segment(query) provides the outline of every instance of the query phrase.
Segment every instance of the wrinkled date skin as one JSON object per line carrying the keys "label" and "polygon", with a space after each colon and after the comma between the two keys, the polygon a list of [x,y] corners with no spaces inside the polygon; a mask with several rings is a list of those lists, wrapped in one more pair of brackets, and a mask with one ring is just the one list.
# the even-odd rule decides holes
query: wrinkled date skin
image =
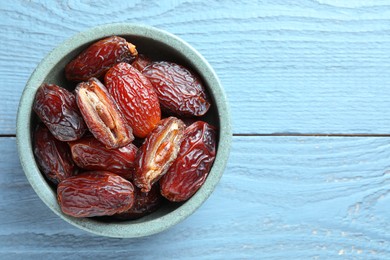
{"label": "wrinkled date skin", "polygon": [[115,173],[127,179],[132,179],[132,175],[134,171],[134,162],[138,149],[135,145],[131,144],[115,149],[108,149],[100,142],[92,136],[86,136],[76,141],[69,142],[69,144],[73,160],[80,168],[87,170],[103,170]]}
{"label": "wrinkled date skin", "polygon": [[141,72],[145,69],[144,68],[148,66],[152,61],[152,60],[144,55],[140,54],[139,54],[135,60],[131,64],[132,66]]}
{"label": "wrinkled date skin", "polygon": [[110,149],[113,149],[124,146],[130,143],[134,138],[131,127],[127,123],[118,108],[114,100],[100,81],[95,78],[92,78],[86,82],[79,83],[75,90],[76,96],[77,104],[90,131],[96,138]]}
{"label": "wrinkled date skin", "polygon": [[147,66],[142,72],[151,82],[158,96],[162,109],[169,114],[180,116],[202,116],[208,111],[210,104],[205,90],[197,76],[182,66],[171,62],[154,62]]}
{"label": "wrinkled date skin", "polygon": [[43,123],[47,126],[54,137],[61,141],[71,141],[79,139],[85,132],[87,128],[76,104],[75,96],[69,91],[54,84],[43,84],[38,88],[33,105],[33,109]]}
{"label": "wrinkled date skin", "polygon": [[120,62],[125,62],[130,63],[135,59],[138,54],[136,48],[133,44],[129,43],[123,38],[116,36],[112,36],[94,43],[82,52],[65,67],[65,74],[67,79],[71,81],[85,81],[92,77],[96,77],[98,78],[103,75],[110,68],[114,65]]}
{"label": "wrinkled date skin", "polygon": [[80,174],[66,179],[59,183],[57,190],[57,198],[63,213],[75,217],[90,217],[107,215],[108,216],[123,212],[131,208],[134,202],[134,187],[132,183],[123,178],[118,175],[105,171],[94,171]]}
{"label": "wrinkled date skin", "polygon": [[142,190],[142,192],[149,192],[152,185],[160,179],[166,172],[178,155],[185,127],[184,123],[180,120],[174,117],[170,117],[160,121],[160,122],[147,138],[145,139],[144,143],[140,148],[136,160],[136,170],[134,176],[134,184]]}
{"label": "wrinkled date skin", "polygon": [[139,188],[135,187],[135,201],[132,207],[128,210],[122,213],[114,215],[117,218],[123,220],[132,220],[140,218],[153,212],[157,210],[160,206],[162,202],[162,195],[161,197],[159,186],[156,184],[152,186],[150,191],[146,193],[142,192]]}
{"label": "wrinkled date skin", "polygon": [[145,77],[136,69],[129,64],[125,63],[119,63],[110,69],[105,76],[105,84],[109,92],[113,97],[133,130],[134,136],[141,138],[145,138],[155,127],[161,119],[161,114],[160,107],[157,95],[154,91],[150,81]]}
{"label": "wrinkled date skin", "polygon": [[76,171],[75,165],[72,159],[69,147],[68,147],[67,143],[57,140],[50,132],[47,127],[40,123],[36,128],[34,134],[34,153],[38,164],[41,170],[44,174],[52,183],[56,185],[63,180],[74,175]]}
{"label": "wrinkled date skin", "polygon": [[161,193],[164,197],[171,201],[178,202],[187,200],[202,186],[206,179],[213,163],[216,153],[216,132],[214,127],[202,121],[198,121],[186,128],[178,157],[177,158],[164,176],[160,179]]}

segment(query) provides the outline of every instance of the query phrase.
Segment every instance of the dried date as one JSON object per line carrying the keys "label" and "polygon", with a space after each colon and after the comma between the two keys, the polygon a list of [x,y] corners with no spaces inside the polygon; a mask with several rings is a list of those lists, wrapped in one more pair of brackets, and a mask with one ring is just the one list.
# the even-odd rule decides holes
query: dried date
{"label": "dried date", "polygon": [[108,216],[123,212],[131,208],[134,202],[134,188],[131,182],[128,181],[118,175],[105,171],[94,171],[80,174],[63,180],[57,187],[57,198],[60,206],[63,213],[75,217],[83,217]]}
{"label": "dried date", "polygon": [[132,175],[134,171],[134,162],[138,149],[135,145],[131,144],[115,149],[108,149],[100,142],[92,136],[86,136],[76,141],[70,142],[69,143],[73,160],[80,168],[87,170],[99,170],[108,171],[119,175],[126,179],[132,179]]}
{"label": "dried date", "polygon": [[114,65],[120,62],[126,62],[130,63],[134,60],[138,53],[135,46],[127,41],[123,38],[116,36],[112,36],[96,42],[91,45],[81,53],[65,67],[65,74],[67,79],[73,81],[85,81],[92,77],[96,77],[98,78],[103,75],[110,68]]}
{"label": "dried date", "polygon": [[210,106],[210,103],[205,90],[200,80],[196,75],[180,65],[171,62],[167,62],[154,62],[145,68],[142,73],[150,80],[158,96],[162,109],[169,114],[180,116],[202,116],[207,112]]}
{"label": "dried date", "polygon": [[45,125],[39,123],[34,132],[34,154],[36,158],[36,161],[44,175],[54,184],[57,185],[61,181],[65,179],[74,175],[76,168],[71,156],[70,150],[67,144],[56,139],[51,133]]}
{"label": "dried date", "polygon": [[161,118],[161,113],[158,98],[149,80],[145,77],[136,69],[129,64],[125,63],[119,63],[110,69],[105,76],[105,84],[109,92],[113,97],[133,130],[134,135],[141,138],[146,137],[155,127]]}
{"label": "dried date", "polygon": [[91,78],[86,82],[79,83],[75,90],[76,96],[77,104],[90,131],[99,141],[106,145],[108,149],[113,149],[124,146],[130,143],[134,138],[131,127],[127,123],[123,117],[122,113],[119,110],[114,100],[100,81],[95,78]]}
{"label": "dried date", "polygon": [[187,127],[184,133],[183,141],[181,144],[180,151],[177,158],[164,176],[160,179],[161,193],[167,200],[178,202],[187,200],[202,186],[206,179],[210,170],[216,155],[216,132],[214,127],[202,121],[198,121]]}
{"label": "dried date", "polygon": [[145,140],[143,144],[140,148],[136,160],[136,170],[134,176],[134,183],[137,187],[141,188],[142,192],[149,192],[152,185],[160,179],[166,172],[176,158],[180,149],[180,146],[184,131],[185,125],[181,120],[174,117],[170,117],[160,121],[160,122]]}
{"label": "dried date", "polygon": [[142,192],[139,188],[135,187],[135,201],[132,207],[128,210],[122,213],[114,215],[117,218],[123,220],[132,220],[140,218],[157,210],[160,206],[163,200],[160,191],[158,184],[154,184],[149,192]]}
{"label": "dried date", "polygon": [[43,123],[47,126],[54,137],[61,141],[71,141],[79,139],[84,134],[87,129],[76,103],[75,96],[69,91],[54,84],[43,84],[37,90],[33,106],[33,109]]}
{"label": "dried date", "polygon": [[132,66],[141,72],[142,72],[145,67],[146,67],[152,62],[150,58],[146,57],[145,55],[139,54],[135,60],[131,64]]}

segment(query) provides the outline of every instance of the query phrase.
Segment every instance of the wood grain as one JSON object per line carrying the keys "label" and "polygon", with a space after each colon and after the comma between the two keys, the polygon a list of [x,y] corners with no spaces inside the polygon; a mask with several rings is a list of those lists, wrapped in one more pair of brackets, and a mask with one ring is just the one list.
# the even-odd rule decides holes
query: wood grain
{"label": "wood grain", "polygon": [[231,3],[220,1],[122,1],[95,1],[91,2],[65,1],[35,1],[7,0],[0,3],[0,71],[2,93],[0,111],[0,134],[15,134],[15,121],[17,104],[27,79],[39,62],[51,49],[78,32],[99,24],[118,22],[130,22],[152,25],[178,35],[199,50],[216,70],[227,92],[232,112],[235,133],[261,134],[266,133],[359,133],[388,134],[390,122],[388,114],[390,54],[390,1],[363,1],[359,0],[345,1],[324,0],[274,1],[244,1],[236,0]]}
{"label": "wood grain", "polygon": [[[216,1],[188,0],[166,1],[75,1],[5,0],[0,2],[0,137],[1,156],[0,165],[0,259],[98,259],[110,256],[119,258],[166,259],[227,259],[337,259],[390,259],[390,140],[388,108],[390,73],[390,2],[385,0],[370,1],[304,0]],[[113,239],[95,236],[80,230],[61,220],[44,205],[31,188],[19,164],[14,136],[17,105],[25,84],[35,67],[48,52],[76,33],[97,25],[114,22],[128,22],[155,26],[177,35],[192,45],[207,59],[217,72],[229,98],[233,120],[233,147],[227,168],[216,190],[203,206],[187,219],[166,232],[140,239]],[[314,134],[320,136],[293,136]]]}
{"label": "wood grain", "polygon": [[258,257],[268,259],[333,259],[339,256],[349,259],[390,259],[390,207],[390,174],[390,138],[318,137],[234,137],[232,154],[226,171],[214,193],[198,211],[183,222],[163,233],[140,239],[112,239],[91,235],[64,222],[47,208],[35,194],[29,185],[18,163],[14,138],[0,138],[4,156],[0,157],[0,163],[3,172],[0,176],[0,222],[0,259],[10,259],[32,257],[36,258],[59,257],[58,252],[64,259],[79,258],[99,258],[108,254],[122,258],[150,258],[157,256],[164,259],[201,258],[213,259]]}

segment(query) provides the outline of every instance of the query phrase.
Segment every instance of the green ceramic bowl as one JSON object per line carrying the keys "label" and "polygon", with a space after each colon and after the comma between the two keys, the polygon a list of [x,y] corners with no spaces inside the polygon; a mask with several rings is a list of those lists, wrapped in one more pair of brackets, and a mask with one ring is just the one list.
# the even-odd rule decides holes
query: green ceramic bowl
{"label": "green ceramic bowl", "polygon": [[[111,24],[96,27],[78,34],[61,44],[45,57],[32,74],[25,88],[20,101],[17,118],[17,141],[20,160],[25,173],[34,190],[47,206],[63,219],[77,227],[95,234],[112,237],[118,237],[125,238],[146,236],[166,230],[191,215],[212,193],[220,179],[227,163],[231,142],[231,120],[225,93],[216,74],[207,61],[191,46],[176,36],[164,31],[148,26],[128,24]],[[199,74],[205,85],[212,100],[212,107],[203,119],[219,128],[219,136],[216,159],[205,183],[194,196],[184,203],[166,203],[157,211],[149,215],[134,221],[107,221],[90,218],[74,218],[63,214],[57,203],[55,189],[48,184],[38,168],[33,154],[32,139],[32,130],[38,121],[32,110],[33,101],[38,87],[44,82],[57,84],[70,89],[75,87],[64,78],[64,68],[67,63],[90,44],[100,39],[112,35],[121,36],[136,45],[139,53],[143,53],[155,60],[166,60],[175,62],[188,67]]]}

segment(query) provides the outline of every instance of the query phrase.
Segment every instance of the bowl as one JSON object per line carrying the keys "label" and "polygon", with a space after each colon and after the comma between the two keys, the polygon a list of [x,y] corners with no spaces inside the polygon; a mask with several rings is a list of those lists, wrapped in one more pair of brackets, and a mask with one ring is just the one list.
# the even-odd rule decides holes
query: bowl
{"label": "bowl", "polygon": [[[178,37],[165,31],[149,26],[122,23],[98,26],[77,34],[57,47],[45,57],[33,72],[26,85],[20,100],[17,117],[17,142],[20,161],[26,176],[32,187],[40,198],[50,209],[64,220],[77,227],[95,234],[103,236],[125,238],[148,236],[165,230],[184,220],[200,207],[203,202],[207,199],[214,190],[222,175],[228,159],[232,136],[231,125],[231,119],[225,94],[218,77],[208,62],[190,45]],[[121,36],[137,46],[138,53],[146,54],[154,60],[168,60],[185,66],[196,72],[202,80],[211,98],[212,105],[206,116],[201,118],[218,128],[217,154],[211,170],[203,186],[187,201],[183,203],[166,203],[156,212],[136,220],[126,221],[106,221],[94,218],[76,218],[63,214],[57,202],[55,188],[48,183],[40,171],[34,157],[32,142],[32,130],[38,122],[37,115],[31,110],[37,88],[43,83],[53,83],[72,90],[73,85],[66,81],[64,74],[65,65],[79,53],[93,42],[112,35]]]}

